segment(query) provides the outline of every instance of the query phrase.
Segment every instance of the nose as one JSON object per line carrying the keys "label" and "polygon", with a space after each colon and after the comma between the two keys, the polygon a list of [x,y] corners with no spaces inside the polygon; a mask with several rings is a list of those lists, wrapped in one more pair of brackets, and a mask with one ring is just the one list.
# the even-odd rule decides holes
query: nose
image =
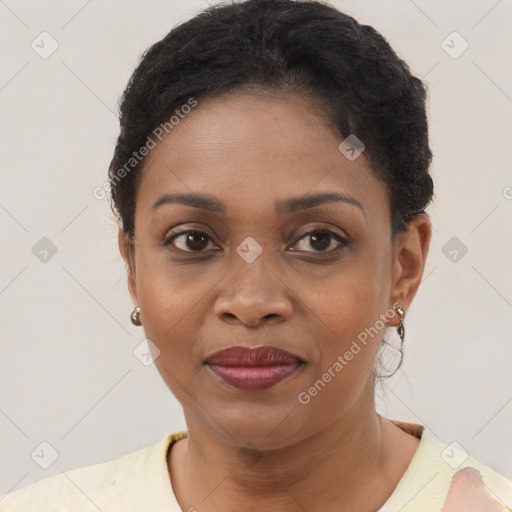
{"label": "nose", "polygon": [[222,281],[223,289],[215,300],[214,309],[216,315],[223,321],[234,324],[240,324],[251,327],[283,322],[291,317],[293,309],[293,302],[290,287],[260,258],[250,264],[242,260],[238,261]]}

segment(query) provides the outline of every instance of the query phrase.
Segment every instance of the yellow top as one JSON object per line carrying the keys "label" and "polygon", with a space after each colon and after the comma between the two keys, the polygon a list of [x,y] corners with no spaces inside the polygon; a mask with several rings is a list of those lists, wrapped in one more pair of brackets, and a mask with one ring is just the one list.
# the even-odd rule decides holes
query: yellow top
{"label": "yellow top", "polygon": [[[187,431],[168,435],[155,445],[144,448],[110,461],[60,473],[27,486],[0,499],[0,512],[109,512],[181,512],[170,482],[166,459],[168,448],[175,440],[187,437]],[[472,458],[456,443],[446,445],[432,438],[421,425],[393,422],[403,429],[421,439],[413,458],[395,490],[378,512],[483,512],[495,512],[512,511],[512,482]]]}

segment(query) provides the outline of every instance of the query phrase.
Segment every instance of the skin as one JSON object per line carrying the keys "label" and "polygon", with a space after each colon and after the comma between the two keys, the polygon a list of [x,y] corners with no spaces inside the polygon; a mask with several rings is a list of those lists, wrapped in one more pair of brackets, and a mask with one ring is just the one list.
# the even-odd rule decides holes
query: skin
{"label": "skin", "polygon": [[[431,236],[431,225],[427,215],[418,215],[410,222],[408,231],[392,239],[388,191],[369,166],[364,154],[350,162],[337,148],[343,138],[329,125],[318,102],[291,93],[278,95],[245,91],[203,100],[149,153],[137,191],[134,242],[130,245],[120,225],[119,248],[127,266],[128,285],[134,304],[140,307],[145,334],[161,352],[154,362],[169,388],[183,406],[189,437],[174,443],[167,460],[173,489],[182,510],[219,511],[376,511],[392,493],[414,455],[419,441],[375,412],[373,369],[384,326],[308,404],[298,402],[298,393],[308,390],[352,343],[398,301],[406,313],[420,284]],[[292,352],[306,361],[299,371],[268,390],[253,392],[237,390],[215,376],[203,362],[213,352],[237,344],[249,346],[270,345]],[[274,202],[320,192],[339,192],[359,200],[365,213],[352,204],[332,201],[284,215],[276,214]],[[212,213],[187,205],[166,203],[153,212],[150,208],[164,193],[207,193],[225,204],[225,211]],[[176,231],[201,230],[210,237],[199,255],[183,236],[166,247],[162,242]],[[250,235],[264,251],[250,264],[237,254],[236,247]],[[346,240],[345,246],[332,235],[322,252],[307,233],[313,229],[327,229]],[[396,326],[400,319],[396,313],[387,318],[387,326]]]}

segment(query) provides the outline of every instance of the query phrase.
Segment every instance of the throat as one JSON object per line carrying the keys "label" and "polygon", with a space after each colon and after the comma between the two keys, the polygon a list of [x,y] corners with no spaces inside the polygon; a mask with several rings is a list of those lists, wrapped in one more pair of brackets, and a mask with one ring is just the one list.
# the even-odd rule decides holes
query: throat
{"label": "throat", "polygon": [[260,510],[263,503],[268,510],[297,511],[297,503],[310,512],[330,510],[357,510],[361,512],[378,510],[393,492],[413,457],[419,443],[418,439],[400,429],[388,420],[382,419],[377,430],[359,437],[350,438],[339,438],[326,431],[283,449],[260,451],[253,446],[235,447],[220,443],[221,449],[217,452],[199,448],[189,442],[189,438],[173,442],[167,454],[169,474],[173,491],[180,506],[184,511],[194,507],[202,512],[218,510]]}

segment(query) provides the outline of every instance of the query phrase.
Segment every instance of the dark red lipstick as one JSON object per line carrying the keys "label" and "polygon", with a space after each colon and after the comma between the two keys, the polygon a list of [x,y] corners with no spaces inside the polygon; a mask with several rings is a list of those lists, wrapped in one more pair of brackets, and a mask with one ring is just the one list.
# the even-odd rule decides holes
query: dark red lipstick
{"label": "dark red lipstick", "polygon": [[248,347],[239,345],[227,348],[214,353],[206,359],[205,364],[219,377],[229,384],[239,389],[247,391],[257,391],[267,389],[277,384],[298,370],[304,362],[297,356],[287,351],[270,346]]}

